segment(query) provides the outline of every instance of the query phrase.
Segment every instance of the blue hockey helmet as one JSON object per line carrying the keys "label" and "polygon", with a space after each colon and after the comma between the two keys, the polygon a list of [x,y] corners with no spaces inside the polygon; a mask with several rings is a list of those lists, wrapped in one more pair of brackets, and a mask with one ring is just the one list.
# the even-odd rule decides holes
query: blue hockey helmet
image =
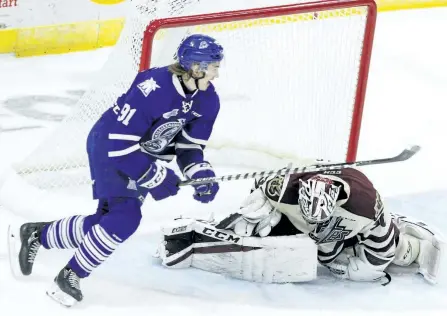
{"label": "blue hockey helmet", "polygon": [[209,36],[200,34],[193,34],[184,39],[179,45],[177,53],[177,57],[178,61],[182,67],[186,70],[190,70],[194,63],[198,63],[201,71],[204,71],[210,63],[222,61],[223,57],[223,47],[217,43],[215,39]]}

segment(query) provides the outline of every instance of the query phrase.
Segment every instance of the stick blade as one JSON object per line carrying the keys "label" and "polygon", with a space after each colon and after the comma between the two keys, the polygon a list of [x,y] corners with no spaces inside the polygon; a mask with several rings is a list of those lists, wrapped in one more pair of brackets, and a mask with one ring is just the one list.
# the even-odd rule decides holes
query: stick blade
{"label": "stick blade", "polygon": [[414,145],[409,148],[406,148],[406,149],[402,151],[402,153],[397,156],[397,161],[404,161],[409,159],[416,154],[416,153],[420,151],[421,147],[417,145]]}

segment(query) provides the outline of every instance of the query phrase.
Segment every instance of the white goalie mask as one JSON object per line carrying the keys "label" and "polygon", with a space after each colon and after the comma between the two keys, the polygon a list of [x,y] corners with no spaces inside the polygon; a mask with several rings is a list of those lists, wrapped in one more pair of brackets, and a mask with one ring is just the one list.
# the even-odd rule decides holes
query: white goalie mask
{"label": "white goalie mask", "polygon": [[327,221],[332,215],[335,210],[337,199],[340,191],[340,187],[333,184],[331,179],[316,175],[305,181],[299,180],[298,203],[304,219],[310,223],[321,223]]}

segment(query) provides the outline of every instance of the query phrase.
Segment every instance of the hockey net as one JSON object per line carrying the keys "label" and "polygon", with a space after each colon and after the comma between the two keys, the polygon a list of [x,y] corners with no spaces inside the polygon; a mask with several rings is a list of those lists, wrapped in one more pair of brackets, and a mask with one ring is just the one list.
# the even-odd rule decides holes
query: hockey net
{"label": "hockey net", "polygon": [[[113,104],[118,96],[128,89],[138,70],[173,63],[174,53],[181,39],[191,33],[204,33],[215,37],[225,48],[225,57],[220,70],[221,76],[214,82],[221,99],[221,110],[207,149],[214,165],[220,161],[261,168],[283,167],[286,161],[302,161],[302,157],[335,160],[353,160],[356,154],[377,8],[372,0],[351,0],[307,2],[262,0],[234,0],[230,1],[196,0],[153,1],[152,0],[132,1],[120,39],[91,89],[82,96],[74,110],[59,126],[28,158],[13,166],[14,174],[29,185],[41,189],[55,189],[90,183],[85,147],[86,137],[90,128],[102,113]],[[261,160],[269,163],[260,165]]]}

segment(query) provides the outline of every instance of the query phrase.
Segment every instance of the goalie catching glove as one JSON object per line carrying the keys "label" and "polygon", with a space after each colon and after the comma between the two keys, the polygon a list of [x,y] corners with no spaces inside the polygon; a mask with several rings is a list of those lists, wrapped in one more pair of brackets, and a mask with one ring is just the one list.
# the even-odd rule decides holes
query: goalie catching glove
{"label": "goalie catching glove", "polygon": [[282,214],[274,209],[272,205],[264,194],[261,188],[258,188],[251,193],[242,204],[240,210],[236,213],[231,214],[215,226],[220,229],[226,229],[234,231],[237,235],[244,236],[254,236],[259,235],[261,238],[269,235],[273,227],[277,225],[281,219]]}

